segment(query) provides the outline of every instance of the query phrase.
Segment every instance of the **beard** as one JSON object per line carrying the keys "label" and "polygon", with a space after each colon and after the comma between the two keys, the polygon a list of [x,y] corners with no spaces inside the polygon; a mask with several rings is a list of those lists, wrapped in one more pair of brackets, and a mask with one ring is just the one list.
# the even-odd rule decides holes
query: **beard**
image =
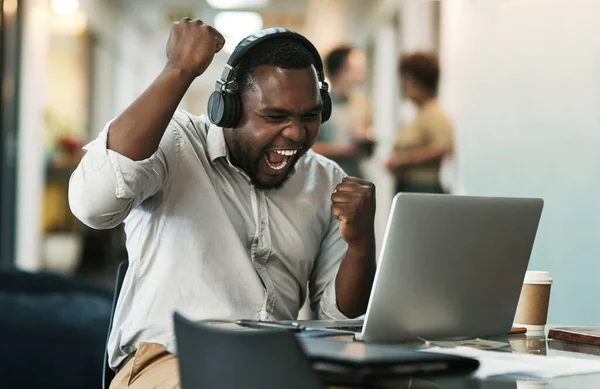
{"label": "beard", "polygon": [[274,184],[265,184],[258,181],[257,174],[260,161],[264,158],[269,147],[264,148],[254,155],[251,155],[245,151],[241,144],[238,140],[234,140],[233,157],[236,163],[248,176],[255,187],[260,190],[267,191],[271,190],[274,191],[281,189],[287,181],[288,181],[295,171],[295,165],[301,156],[305,154],[308,149],[308,147],[304,145],[295,158],[292,165],[288,169],[284,177],[278,182]]}

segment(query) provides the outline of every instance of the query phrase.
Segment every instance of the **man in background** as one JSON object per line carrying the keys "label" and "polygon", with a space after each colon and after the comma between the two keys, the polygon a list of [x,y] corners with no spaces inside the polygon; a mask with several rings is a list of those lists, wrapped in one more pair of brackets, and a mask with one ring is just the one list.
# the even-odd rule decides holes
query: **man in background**
{"label": "man in background", "polygon": [[337,46],[325,58],[325,67],[331,86],[332,114],[330,120],[322,125],[316,142],[313,147],[314,151],[335,161],[350,176],[360,177],[360,160],[372,152],[373,143],[369,138],[370,117],[368,101],[356,90],[365,83],[366,73],[366,59],[363,52],[351,46]]}

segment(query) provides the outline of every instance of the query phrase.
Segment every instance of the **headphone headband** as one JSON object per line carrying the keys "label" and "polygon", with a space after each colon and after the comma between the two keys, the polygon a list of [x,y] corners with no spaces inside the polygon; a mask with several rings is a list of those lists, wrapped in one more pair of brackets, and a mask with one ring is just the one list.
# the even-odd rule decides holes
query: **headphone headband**
{"label": "headphone headband", "polygon": [[247,37],[238,44],[229,59],[224,69],[220,79],[217,83],[218,88],[231,82],[234,74],[233,70],[240,62],[244,55],[255,46],[267,40],[277,38],[292,38],[298,40],[305,48],[309,50],[315,62],[315,66],[317,73],[318,79],[322,84],[325,79],[324,77],[323,64],[319,53],[315,46],[304,36],[294,31],[278,27],[273,28],[268,28]]}

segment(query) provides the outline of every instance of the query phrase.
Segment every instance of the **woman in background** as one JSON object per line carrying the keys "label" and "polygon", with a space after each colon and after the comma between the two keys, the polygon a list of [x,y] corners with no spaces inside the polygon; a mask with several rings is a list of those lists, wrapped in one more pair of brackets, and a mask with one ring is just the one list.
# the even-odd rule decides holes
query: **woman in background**
{"label": "woman in background", "polygon": [[399,133],[394,144],[394,152],[386,164],[387,169],[394,173],[397,179],[396,192],[444,193],[440,183],[440,168],[443,157],[453,151],[453,128],[447,116],[438,105],[437,95],[440,73],[438,58],[434,54],[422,53],[415,53],[401,57],[399,64],[399,71],[403,97],[410,99],[417,108],[417,114],[413,122]]}

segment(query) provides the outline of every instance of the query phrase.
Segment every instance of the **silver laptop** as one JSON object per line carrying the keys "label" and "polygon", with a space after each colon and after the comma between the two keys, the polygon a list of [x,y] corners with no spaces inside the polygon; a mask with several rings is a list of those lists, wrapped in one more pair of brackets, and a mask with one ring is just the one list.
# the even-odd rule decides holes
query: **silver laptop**
{"label": "silver laptop", "polygon": [[524,276],[527,269],[543,206],[542,199],[477,197],[421,194],[397,194],[393,201],[368,307],[364,321],[299,321],[306,328],[325,328],[358,332],[356,337],[368,342],[393,342],[419,339],[438,339],[506,335],[511,329]]}

